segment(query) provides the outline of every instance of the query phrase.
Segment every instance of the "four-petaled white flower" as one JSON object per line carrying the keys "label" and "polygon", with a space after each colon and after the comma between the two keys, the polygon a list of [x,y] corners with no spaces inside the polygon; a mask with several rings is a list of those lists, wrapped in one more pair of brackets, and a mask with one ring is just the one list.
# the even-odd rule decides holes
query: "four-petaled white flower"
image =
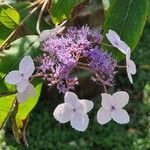
{"label": "four-petaled white flower", "polygon": [[31,56],[25,56],[25,58],[24,56],[20,62],[19,66],[19,70],[15,70],[8,73],[9,74],[5,77],[5,81],[10,84],[13,84],[17,86],[17,91],[18,91],[17,95],[17,99],[19,102],[23,102],[24,101],[30,96],[34,96],[35,94],[35,90],[33,86],[29,81],[29,78],[33,73],[35,69],[35,67],[32,59]]}
{"label": "four-petaled white flower", "polygon": [[107,34],[106,32],[106,36],[107,38],[113,46],[120,50],[122,53],[126,54],[127,52],[127,50],[129,47],[125,42],[121,40],[120,36],[114,31],[110,29],[108,32]]}
{"label": "four-petaled white flower", "polygon": [[99,110],[97,114],[97,119],[98,123],[102,124],[102,125],[107,123],[108,122],[112,119],[118,123],[120,124],[124,124],[128,123],[130,119],[128,114],[126,110],[122,109],[128,102],[129,101],[129,97],[128,93],[127,93],[123,91],[119,91],[121,92],[117,92],[112,95],[104,93],[100,94],[102,95],[102,106]]}
{"label": "four-petaled white flower", "polygon": [[127,51],[126,58],[126,68],[128,77],[130,82],[133,83],[132,75],[136,74],[136,66],[133,60],[130,59],[131,52],[129,48]]}
{"label": "four-petaled white flower", "polygon": [[87,114],[93,107],[94,105],[92,101],[86,100],[79,100],[76,94],[72,92],[66,92],[64,98],[64,100],[65,102],[61,104],[56,107],[53,114],[55,119],[61,123],[65,123],[69,121],[70,121],[72,127],[77,130],[80,131],[85,131],[88,126],[89,122],[89,118]]}

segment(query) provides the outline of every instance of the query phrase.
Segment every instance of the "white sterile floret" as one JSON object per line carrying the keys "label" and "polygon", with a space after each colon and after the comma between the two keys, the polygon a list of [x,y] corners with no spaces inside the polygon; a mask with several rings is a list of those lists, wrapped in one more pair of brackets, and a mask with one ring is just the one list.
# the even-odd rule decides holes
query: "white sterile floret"
{"label": "white sterile floret", "polygon": [[130,82],[133,83],[132,75],[136,74],[136,66],[133,60],[130,59],[131,52],[129,48],[127,51],[126,58],[126,64],[127,74]]}
{"label": "white sterile floret", "polygon": [[17,91],[20,93],[24,92],[29,83],[29,78],[33,73],[35,69],[35,68],[32,58],[29,56],[25,56],[20,62],[19,66],[19,70],[15,70],[8,73],[9,74],[5,77],[5,81],[10,84],[13,84],[17,86]]}
{"label": "white sterile floret", "polygon": [[89,118],[87,114],[93,107],[94,105],[92,101],[86,100],[79,100],[76,94],[72,92],[66,92],[64,98],[64,103],[61,104],[56,107],[53,113],[55,119],[61,123],[65,123],[69,121],[70,121],[72,127],[77,130],[80,131],[85,131],[88,126],[89,122]]}
{"label": "white sterile floret", "polygon": [[102,103],[101,101],[102,106],[99,110],[97,114],[97,119],[98,123],[102,124],[102,125],[107,123],[108,122],[112,119],[116,122],[120,124],[125,124],[129,122],[130,118],[126,110],[123,109],[123,107],[127,104],[129,100],[129,96],[128,93],[127,93],[123,91],[118,91],[120,92],[117,92],[112,95],[104,93],[100,94],[102,95]]}
{"label": "white sterile floret", "polygon": [[125,42],[121,40],[120,36],[114,31],[110,29],[108,32],[107,34],[106,32],[106,36],[107,38],[113,46],[120,50],[120,51],[125,54],[128,52],[126,51],[129,47]]}
{"label": "white sterile floret", "polygon": [[65,26],[62,26],[66,23],[66,19],[63,23],[53,29],[48,30],[50,29],[45,30],[44,29],[40,35],[40,40],[39,38],[40,42],[41,42],[45,40],[50,37],[54,37],[58,34],[62,32],[65,28]]}

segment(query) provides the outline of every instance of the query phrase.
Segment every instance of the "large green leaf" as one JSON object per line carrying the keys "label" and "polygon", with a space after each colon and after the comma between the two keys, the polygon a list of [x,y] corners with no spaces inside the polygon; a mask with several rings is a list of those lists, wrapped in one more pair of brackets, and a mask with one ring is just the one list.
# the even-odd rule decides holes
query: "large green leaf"
{"label": "large green leaf", "polygon": [[[115,31],[120,35],[121,39],[125,41],[131,48],[133,50],[134,50],[142,34],[147,17],[148,7],[148,0],[113,0],[111,4],[105,19],[104,26],[104,33],[108,32],[109,29],[111,29]],[[122,58],[122,54],[116,49],[107,47],[104,47],[108,50],[109,50],[116,55],[115,56],[119,59]],[[106,39],[103,41],[108,42]]]}
{"label": "large green leaf", "polygon": [[11,95],[2,97],[0,97],[0,130],[2,128],[9,114],[9,113],[11,110],[12,109],[15,97],[15,94]]}
{"label": "large green leaf", "polygon": [[19,143],[23,143],[28,146],[28,143],[25,136],[25,132],[26,128],[29,118],[29,114],[36,105],[40,96],[42,85],[42,83],[37,83],[40,81],[34,81],[35,85],[36,92],[36,96],[32,98],[32,97],[30,98],[26,101],[24,103],[18,104],[16,112],[15,117],[13,120],[13,124],[12,129],[13,127],[13,132],[17,142]]}
{"label": "large green leaf", "polygon": [[51,8],[50,13],[51,18],[54,24],[58,24],[62,22],[64,20],[71,17],[71,13],[72,13],[74,7],[75,7],[81,3],[85,1],[86,0],[52,0]]}
{"label": "large green leaf", "polygon": [[40,54],[42,52],[37,48],[39,48],[39,44],[38,39],[39,37],[35,35],[31,35],[33,36],[26,36],[22,38],[15,40],[17,41],[12,42],[9,49],[3,51],[3,53],[0,53],[0,86],[1,84],[0,90],[0,94],[5,93],[14,92],[15,89],[13,87],[13,90],[9,88],[12,88],[12,86],[8,86],[4,81],[4,78],[6,74],[12,70],[17,69],[18,69],[19,63],[22,57],[26,55],[29,55],[33,57],[31,58],[34,58]]}
{"label": "large green leaf", "polygon": [[8,5],[0,5],[0,23],[9,28],[13,29],[19,24],[20,20],[20,16],[18,12],[12,7]]}

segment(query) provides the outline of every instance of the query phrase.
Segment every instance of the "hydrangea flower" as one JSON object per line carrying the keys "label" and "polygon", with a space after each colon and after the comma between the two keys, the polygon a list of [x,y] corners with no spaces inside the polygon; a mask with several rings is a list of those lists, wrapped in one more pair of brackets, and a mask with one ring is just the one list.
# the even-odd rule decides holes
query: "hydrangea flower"
{"label": "hydrangea flower", "polygon": [[17,99],[19,102],[23,102],[24,101],[30,96],[34,96],[35,94],[35,90],[33,86],[29,81],[30,76],[32,75],[35,69],[35,67],[32,59],[31,56],[25,56],[25,58],[24,56],[20,62],[19,66],[19,70],[15,70],[8,73],[9,74],[5,77],[5,81],[10,84],[13,84],[17,86],[17,91],[18,91],[17,95]]}
{"label": "hydrangea flower", "polygon": [[66,33],[58,35],[53,36],[53,38],[50,34],[49,37],[41,43],[41,47],[43,52],[44,52],[43,56],[42,56],[36,60],[39,64],[37,68],[38,70],[42,75],[44,80],[46,80],[50,86],[51,85],[56,84],[58,91],[64,93],[73,89],[78,84],[77,79],[77,77],[73,77],[71,76],[71,72],[77,67],[80,61],[80,59],[84,58],[87,62],[87,64],[95,73],[94,81],[98,81],[103,83],[104,84],[108,85],[112,85],[115,73],[116,61],[112,57],[112,56],[102,51],[98,46],[102,40],[104,38],[103,37],[99,31],[91,30],[88,26],[84,26],[80,28],[74,27],[70,27]]}
{"label": "hydrangea flower", "polygon": [[72,127],[77,130],[80,131],[85,131],[88,126],[89,122],[89,118],[87,114],[93,107],[94,105],[92,101],[86,100],[79,100],[76,94],[72,92],[66,92],[65,96],[64,97],[64,103],[58,105],[55,109],[53,113],[55,119],[61,123],[65,123],[69,121],[70,121]]}
{"label": "hydrangea flower", "polygon": [[127,50],[126,59],[126,64],[127,74],[130,82],[133,83],[132,75],[136,74],[136,66],[133,60],[130,59],[130,55],[131,55],[130,49]]}
{"label": "hydrangea flower", "polygon": [[104,93],[100,94],[102,95],[102,106],[99,110],[97,114],[97,119],[98,123],[102,124],[102,125],[107,123],[108,122],[112,119],[116,122],[120,124],[125,124],[129,122],[130,118],[126,110],[123,109],[123,107],[127,104],[129,100],[129,96],[128,93],[127,93],[123,91],[118,91],[120,92],[117,92],[112,95]]}
{"label": "hydrangea flower", "polygon": [[129,47],[125,42],[121,40],[119,35],[114,31],[110,29],[108,32],[107,34],[106,32],[106,36],[107,38],[113,46],[120,50],[122,53],[126,54],[127,52],[127,50]]}

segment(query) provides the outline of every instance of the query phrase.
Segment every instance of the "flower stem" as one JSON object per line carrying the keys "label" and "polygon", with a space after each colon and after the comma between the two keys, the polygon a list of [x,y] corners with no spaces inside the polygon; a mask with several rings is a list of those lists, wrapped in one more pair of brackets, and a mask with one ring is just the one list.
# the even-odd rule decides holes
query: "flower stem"
{"label": "flower stem", "polygon": [[43,13],[47,4],[49,0],[45,0],[45,2],[44,2],[40,11],[39,15],[36,26],[37,33],[40,35],[41,33],[40,28],[40,24]]}
{"label": "flower stem", "polygon": [[105,93],[107,93],[107,89],[105,84],[103,83],[102,82]]}
{"label": "flower stem", "polygon": [[100,44],[105,45],[103,46],[113,47],[115,46],[111,45],[110,45],[106,43],[101,42]]}

